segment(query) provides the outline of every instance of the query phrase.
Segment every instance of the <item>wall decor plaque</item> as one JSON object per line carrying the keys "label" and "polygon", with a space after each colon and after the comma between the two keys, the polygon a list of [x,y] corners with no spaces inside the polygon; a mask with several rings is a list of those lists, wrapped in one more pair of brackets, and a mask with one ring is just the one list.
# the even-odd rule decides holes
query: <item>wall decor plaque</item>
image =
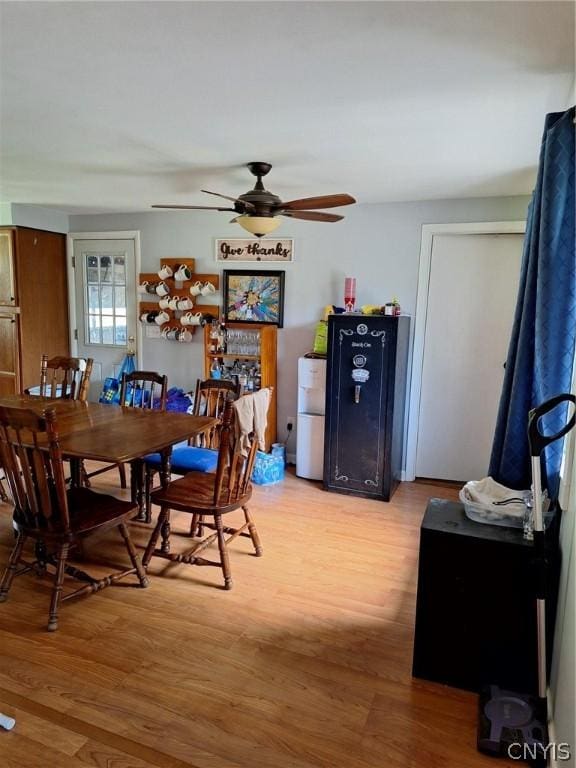
{"label": "wall decor plaque", "polygon": [[233,262],[256,262],[273,261],[289,262],[293,261],[294,245],[293,239],[264,238],[260,239],[249,238],[245,239],[228,238],[215,240],[215,255],[216,261]]}

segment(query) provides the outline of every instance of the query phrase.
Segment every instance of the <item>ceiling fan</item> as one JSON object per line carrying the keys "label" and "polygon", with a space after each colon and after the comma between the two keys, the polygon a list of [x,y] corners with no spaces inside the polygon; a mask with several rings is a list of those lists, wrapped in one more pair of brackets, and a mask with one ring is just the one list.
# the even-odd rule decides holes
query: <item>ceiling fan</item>
{"label": "ceiling fan", "polygon": [[234,203],[233,207],[158,204],[151,207],[156,208],[229,211],[239,214],[229,223],[237,223],[256,237],[261,237],[274,231],[280,224],[279,216],[283,216],[298,219],[326,222],[336,222],[342,220],[343,216],[318,211],[312,209],[338,207],[352,204],[357,201],[349,194],[337,194],[312,197],[282,202],[279,197],[266,190],[261,179],[271,171],[272,165],[264,162],[251,162],[246,165],[250,171],[257,179],[253,189],[237,197],[233,197],[205,190],[203,192],[225,199]]}

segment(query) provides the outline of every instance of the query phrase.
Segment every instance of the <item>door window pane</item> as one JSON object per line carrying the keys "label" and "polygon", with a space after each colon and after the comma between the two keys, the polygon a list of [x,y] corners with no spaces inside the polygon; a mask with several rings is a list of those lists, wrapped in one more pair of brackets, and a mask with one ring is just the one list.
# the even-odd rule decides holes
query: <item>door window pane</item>
{"label": "door window pane", "polygon": [[116,316],[126,316],[126,290],[124,286],[115,286],[115,312]]}
{"label": "door window pane", "polygon": [[124,254],[100,254],[91,252],[83,254],[85,270],[84,312],[87,344],[98,344],[125,347],[127,342],[126,313],[126,260]]}
{"label": "door window pane", "polygon": [[102,343],[106,345],[114,345],[114,322],[113,317],[108,317],[102,316]]}
{"label": "door window pane", "polygon": [[112,257],[108,255],[101,255],[100,258],[100,281],[103,283],[111,283],[113,279]]}
{"label": "door window pane", "polygon": [[113,293],[112,286],[102,286],[101,291],[101,309],[102,315],[109,315],[113,316],[114,313],[113,298],[112,299]]}
{"label": "door window pane", "polygon": [[126,275],[125,256],[114,256],[114,281],[116,285],[125,284],[126,280]]}
{"label": "door window pane", "polygon": [[89,315],[88,330],[88,343],[95,344],[101,344],[100,323],[100,317],[96,315]]}
{"label": "door window pane", "polygon": [[125,322],[126,318],[118,318],[115,327],[115,344],[117,345],[126,346],[127,342],[127,330]]}
{"label": "door window pane", "polygon": [[94,313],[96,314],[100,312],[100,291],[99,286],[88,285],[88,309],[90,313]]}
{"label": "door window pane", "polygon": [[87,282],[90,284],[99,284],[98,256],[87,255],[86,259],[87,273]]}

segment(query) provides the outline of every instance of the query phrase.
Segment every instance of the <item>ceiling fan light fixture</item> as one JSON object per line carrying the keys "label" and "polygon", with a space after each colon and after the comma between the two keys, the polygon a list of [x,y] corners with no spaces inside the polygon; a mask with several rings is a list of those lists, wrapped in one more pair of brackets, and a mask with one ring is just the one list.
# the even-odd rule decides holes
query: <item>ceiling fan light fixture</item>
{"label": "ceiling fan light fixture", "polygon": [[262,237],[275,231],[279,226],[281,222],[279,218],[273,217],[265,217],[245,215],[242,215],[236,218],[236,222],[248,232],[258,237]]}

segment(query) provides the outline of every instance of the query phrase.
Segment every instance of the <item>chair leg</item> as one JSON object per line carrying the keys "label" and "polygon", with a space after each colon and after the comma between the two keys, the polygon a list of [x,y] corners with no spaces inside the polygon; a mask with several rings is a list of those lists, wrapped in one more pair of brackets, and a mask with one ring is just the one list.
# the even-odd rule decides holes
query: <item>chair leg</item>
{"label": "chair leg", "polygon": [[146,495],[146,474],[145,465],[142,460],[136,460],[131,462],[130,482],[131,492],[131,499],[133,503],[137,504],[138,508],[138,513],[134,520],[141,522],[150,522],[150,518],[146,506],[147,502]]}
{"label": "chair leg", "polygon": [[152,533],[146,548],[143,560],[143,565],[146,569],[154,553],[161,529],[164,523],[166,515],[166,509],[162,506],[157,523]]}
{"label": "chair leg", "polygon": [[14,578],[23,547],[27,537],[23,534],[19,532],[17,539],[10,556],[8,564],[4,572],[0,586],[0,602],[4,602],[6,600]]}
{"label": "chair leg", "polygon": [[248,526],[248,530],[255,550],[255,555],[259,557],[262,556],[263,552],[258,532],[256,526],[252,520],[247,506],[243,506],[243,510],[246,522]]}
{"label": "chair leg", "polygon": [[58,609],[63,587],[65,569],[69,548],[69,544],[62,544],[58,550],[57,559],[55,581],[51,601],[48,627],[48,631],[55,631],[58,627]]}
{"label": "chair leg", "polygon": [[141,585],[144,588],[148,586],[149,582],[145,572],[130,536],[129,530],[126,524],[122,523],[119,527],[121,535],[124,540],[131,562],[135,570]]}
{"label": "chair leg", "polygon": [[86,469],[84,460],[80,460],[80,469],[81,485],[87,488],[91,488],[91,482]]}
{"label": "chair leg", "polygon": [[202,538],[204,534],[204,516],[197,513],[193,513],[192,517],[189,534],[189,536]]}
{"label": "chair leg", "polygon": [[120,479],[120,484],[122,489],[126,489],[127,487],[126,471],[125,466],[122,462],[118,466],[119,473]]}
{"label": "chair leg", "polygon": [[170,535],[171,531],[170,520],[170,509],[165,509],[165,514],[161,529],[161,538],[162,536],[161,549],[162,553],[169,554],[170,550]]}
{"label": "chair leg", "polygon": [[145,510],[145,522],[149,524],[152,520],[152,507],[151,496],[153,480],[153,470],[147,467],[146,466],[145,473],[145,496],[144,500]]}
{"label": "chair leg", "polygon": [[221,515],[217,514],[215,516],[215,523],[222,570],[224,577],[224,588],[228,590],[232,589],[233,583],[231,575],[231,571],[228,553],[225,540],[222,519]]}
{"label": "chair leg", "polygon": [[48,553],[44,541],[40,539],[37,539],[35,545],[36,569],[35,567],[36,573],[40,576],[45,576],[47,569]]}

